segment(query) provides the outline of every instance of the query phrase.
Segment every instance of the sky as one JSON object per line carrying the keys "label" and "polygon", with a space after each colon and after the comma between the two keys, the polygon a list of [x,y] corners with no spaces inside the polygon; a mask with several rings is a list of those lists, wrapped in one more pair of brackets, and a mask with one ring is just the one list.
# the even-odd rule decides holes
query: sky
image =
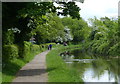
{"label": "sky", "polygon": [[97,18],[104,17],[106,16],[111,18],[112,17],[118,17],[118,3],[120,0],[84,0],[84,3],[76,2],[76,6],[77,5],[81,8],[80,13],[81,17],[85,20],[87,21],[88,18],[94,18],[95,15]]}

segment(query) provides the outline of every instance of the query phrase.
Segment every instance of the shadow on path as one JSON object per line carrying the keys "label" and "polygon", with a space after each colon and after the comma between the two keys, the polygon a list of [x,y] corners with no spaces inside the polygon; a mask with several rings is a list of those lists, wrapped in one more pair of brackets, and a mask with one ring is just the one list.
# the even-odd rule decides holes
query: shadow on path
{"label": "shadow on path", "polygon": [[46,73],[46,71],[45,70],[47,69],[29,69],[27,70],[22,70],[16,75],[19,76],[29,76],[40,75]]}
{"label": "shadow on path", "polygon": [[48,74],[46,68],[47,70],[46,63],[46,54],[50,51],[45,51],[41,53],[37,55],[36,55],[32,61],[28,63],[23,67],[21,69],[16,75],[16,78],[14,79],[12,84],[16,82],[47,82],[48,80]]}

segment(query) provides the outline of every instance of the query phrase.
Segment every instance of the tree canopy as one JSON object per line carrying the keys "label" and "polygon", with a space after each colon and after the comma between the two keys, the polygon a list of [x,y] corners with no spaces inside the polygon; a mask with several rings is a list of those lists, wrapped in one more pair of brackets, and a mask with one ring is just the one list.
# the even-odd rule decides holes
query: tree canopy
{"label": "tree canopy", "polygon": [[[99,19],[95,18],[91,18],[90,17],[89,22],[91,25],[90,27],[87,22],[82,19],[82,17],[80,17],[80,8],[74,3],[76,2],[55,2],[60,5],[57,7],[52,3],[54,2],[25,2],[17,3],[11,2],[13,3],[4,2],[2,6],[3,6],[2,15],[4,16],[2,17],[3,23],[3,37],[4,35],[3,41],[3,45],[9,44],[21,44],[25,41],[28,41],[33,38],[37,45],[38,44],[53,42],[70,42],[76,44],[81,43],[88,49],[90,48],[92,52],[109,55],[110,54],[114,55],[114,54],[118,54],[120,49],[119,50],[120,42],[120,29],[119,25],[120,19],[113,19],[106,17],[102,17]],[[60,19],[59,15],[66,16]],[[62,11],[57,11],[60,10]]]}
{"label": "tree canopy", "polygon": [[[50,41],[55,39],[56,36],[57,36],[57,32],[59,35],[63,35],[56,31],[61,29],[63,25],[60,26],[59,21],[60,19],[55,15],[54,19],[53,16],[50,16],[50,12],[52,14],[56,13],[55,14],[59,15],[61,14],[65,16],[69,15],[73,18],[81,19],[80,18],[79,10],[80,12],[79,6],[78,8],[76,4],[75,6],[75,2],[63,2],[57,3],[65,6],[63,8],[57,7],[54,6],[53,2],[24,2],[16,3],[18,2],[13,2],[7,3],[9,2],[5,2],[1,5],[3,5],[3,9],[2,13],[3,17],[2,16],[3,24],[3,35],[6,36],[7,36],[8,29],[13,29],[17,28],[19,32],[13,32],[15,36],[14,37],[14,41],[12,40],[10,40],[16,43],[20,43],[24,41],[28,41],[32,36],[33,35],[37,35],[35,36],[37,39],[39,35],[39,38],[43,38]],[[8,40],[12,39],[12,37],[10,38],[5,37],[4,39],[3,37],[3,43],[7,44],[7,38]],[[60,9],[64,10],[62,12],[58,12],[55,10]],[[53,38],[52,39],[53,34],[55,37]],[[51,32],[55,31],[54,33]],[[37,34],[32,34],[35,33]],[[59,23],[59,27],[58,25]],[[47,34],[46,32],[47,30]],[[18,39],[19,37],[19,41]],[[37,41],[38,43],[38,40]]]}

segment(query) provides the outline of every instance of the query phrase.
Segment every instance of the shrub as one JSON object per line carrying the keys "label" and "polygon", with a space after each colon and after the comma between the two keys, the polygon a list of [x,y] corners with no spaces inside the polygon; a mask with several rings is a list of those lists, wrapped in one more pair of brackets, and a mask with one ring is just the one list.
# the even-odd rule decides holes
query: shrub
{"label": "shrub", "polygon": [[108,51],[110,55],[115,56],[120,55],[120,42],[116,44],[111,47],[110,47],[109,51]]}
{"label": "shrub", "polygon": [[92,47],[91,45],[92,51],[93,53],[97,53],[97,50],[100,45],[101,45],[101,41],[99,40],[95,40],[97,41],[93,41]]}
{"label": "shrub", "polygon": [[31,45],[31,43],[26,41],[24,41],[24,43],[19,45],[18,47],[19,49],[19,57],[24,59],[25,60],[26,60],[30,53]]}
{"label": "shrub", "polygon": [[56,43],[48,43],[51,44],[54,46],[56,46]]}
{"label": "shrub", "polygon": [[6,30],[8,31],[4,32],[3,33],[4,38],[2,39],[3,41],[3,45],[12,45],[14,41],[14,34],[12,30]]}
{"label": "shrub", "polygon": [[31,53],[34,53],[38,51],[42,51],[46,49],[47,48],[49,44],[52,44],[54,47],[55,43],[48,43],[46,44],[36,45],[26,41],[25,40],[23,46],[22,44],[18,46],[16,45],[7,45],[3,46],[3,61],[7,61],[12,59],[15,58],[19,57],[24,59],[25,61],[29,58]]}
{"label": "shrub", "polygon": [[106,54],[107,56],[109,47],[109,42],[105,42],[103,43],[102,44],[98,46],[97,51],[101,54]]}
{"label": "shrub", "polygon": [[3,62],[8,61],[14,59],[18,57],[18,47],[15,45],[4,45],[3,48],[3,58],[2,56]]}
{"label": "shrub", "polygon": [[48,44],[49,46],[51,44],[53,47],[56,46],[56,43],[48,43],[44,44],[45,48],[48,48]]}
{"label": "shrub", "polygon": [[45,43],[47,44],[43,44],[39,45],[41,50],[43,51],[43,49],[47,49],[48,47],[48,45],[52,44],[53,47],[56,46],[56,43]]}
{"label": "shrub", "polygon": [[42,45],[39,45],[40,50],[42,50]]}
{"label": "shrub", "polygon": [[23,53],[24,49],[22,44],[20,44],[19,46],[18,44],[18,49],[19,49],[18,53],[20,58],[24,58]]}
{"label": "shrub", "polygon": [[31,46],[31,52],[33,52],[33,53],[37,51],[40,51],[41,49],[42,48],[38,45],[35,45],[35,44]]}
{"label": "shrub", "polygon": [[31,45],[31,43],[26,41],[24,41],[23,50],[23,52],[22,57],[26,60],[30,53]]}

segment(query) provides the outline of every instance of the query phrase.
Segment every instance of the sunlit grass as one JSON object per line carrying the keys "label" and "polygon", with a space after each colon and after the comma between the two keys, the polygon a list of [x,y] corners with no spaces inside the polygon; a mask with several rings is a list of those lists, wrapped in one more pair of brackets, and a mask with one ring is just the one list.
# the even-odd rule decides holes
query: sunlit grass
{"label": "sunlit grass", "polygon": [[2,72],[0,72],[0,84],[2,83]]}
{"label": "sunlit grass", "polygon": [[47,57],[46,61],[47,59],[47,65],[48,79],[49,82],[82,82],[83,81],[80,77],[76,70],[74,69],[69,69],[63,60],[59,55],[60,53],[66,50],[75,49],[76,48],[80,48],[80,45],[72,45],[68,46],[60,46],[53,50],[48,53]]}

